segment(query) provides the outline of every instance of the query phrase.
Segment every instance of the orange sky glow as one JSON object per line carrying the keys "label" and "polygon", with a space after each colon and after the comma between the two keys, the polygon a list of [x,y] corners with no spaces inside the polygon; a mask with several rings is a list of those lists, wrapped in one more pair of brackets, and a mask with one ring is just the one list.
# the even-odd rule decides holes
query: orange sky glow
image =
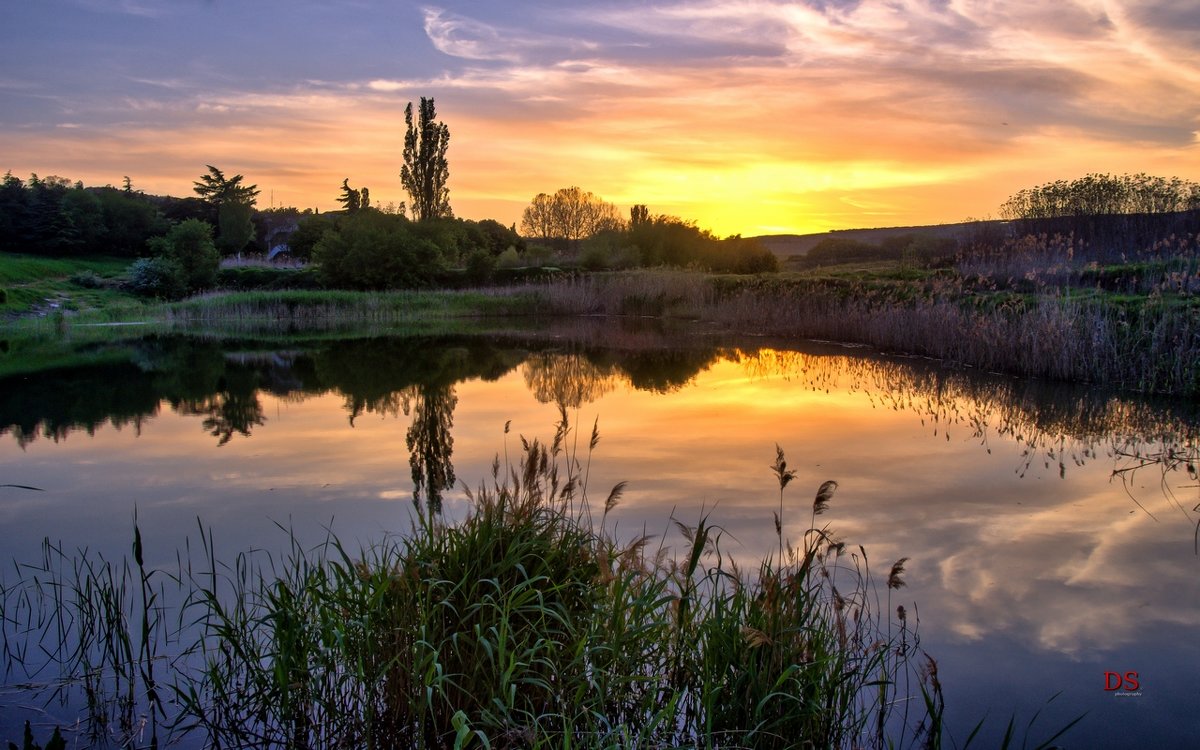
{"label": "orange sky glow", "polygon": [[[721,235],[818,232],[829,229],[942,223],[995,216],[1006,197],[1025,187],[1093,172],[1158,174],[1200,180],[1200,11],[1163,3],[1150,6],[1122,0],[1081,0],[1063,3],[902,0],[898,2],[803,2],[679,0],[645,5],[614,2],[586,7],[479,9],[470,4],[334,3],[361,11],[336,23],[315,3],[248,9],[225,3],[174,4],[152,0],[56,0],[18,11],[2,33],[5,74],[0,74],[0,168],[20,177],[56,174],[90,184],[119,184],[126,174],[146,193],[185,195],[209,163],[260,186],[259,204],[336,209],[341,180],[369,188],[376,205],[407,199],[400,184],[405,103],[431,95],[450,130],[450,197],[456,216],[516,223],[532,196],[575,184],[625,209],[636,203],[693,221]],[[37,43],[83,48],[53,71],[21,61]],[[170,39],[210,28],[216,39],[206,46]],[[287,48],[268,39],[272,23],[296,37]],[[240,23],[262,42],[261,54],[231,30]],[[50,24],[55,5],[74,14],[70,23]],[[241,63],[219,54],[237,48]],[[136,61],[161,60],[153,70]]]}

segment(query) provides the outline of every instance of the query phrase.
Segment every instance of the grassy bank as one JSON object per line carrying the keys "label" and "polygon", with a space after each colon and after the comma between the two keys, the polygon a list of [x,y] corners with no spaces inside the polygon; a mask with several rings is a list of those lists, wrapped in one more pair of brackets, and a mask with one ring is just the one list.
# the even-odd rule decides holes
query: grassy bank
{"label": "grassy bank", "polygon": [[[686,543],[677,556],[649,537],[618,541],[607,530],[607,513],[621,500],[621,485],[593,507],[586,498],[587,457],[567,455],[565,426],[549,445],[525,441],[519,465],[494,469],[492,479],[473,494],[474,509],[459,523],[426,514],[411,533],[352,555],[334,539],[312,551],[295,544],[282,558],[247,554],[227,564],[213,558],[211,540],[204,539],[199,561],[183,560],[174,574],[146,568],[140,534],[124,566],[48,547],[42,565],[23,568],[27,579],[4,590],[5,647],[11,660],[32,662],[40,644],[68,677],[45,686],[84,690],[89,741],[146,746],[192,735],[211,747],[521,747],[754,747],[758,748],[940,746],[942,701],[935,663],[918,649],[915,623],[890,597],[902,585],[903,559],[876,584],[864,550],[841,543],[818,519],[831,504],[835,483],[823,484],[810,504],[794,501],[782,450],[773,466],[778,502],[778,547],[752,571],[739,570],[722,548],[722,529],[706,518],[678,526]],[[782,532],[800,516],[810,528],[793,544]],[[181,594],[185,603],[176,611],[168,603]]]}
{"label": "grassy bank", "polygon": [[120,289],[120,280],[129,260],[116,258],[50,258],[0,253],[0,318],[52,316],[56,314],[135,315],[144,303]]}
{"label": "grassy bank", "polygon": [[[1189,243],[1123,263],[1099,265],[1059,238],[1027,238],[1003,248],[961,257],[953,264],[931,269],[904,262],[878,261],[775,274],[740,276],[664,270],[562,275],[538,282],[467,290],[434,290],[367,293],[299,290],[214,292],[177,303],[145,304],[109,288],[91,301],[23,325],[59,326],[96,322],[145,321],[187,331],[275,334],[298,331],[345,331],[426,325],[458,325],[467,320],[550,317],[611,316],[697,321],[740,333],[823,339],[866,344],[891,352],[925,355],[989,371],[1103,385],[1135,392],[1200,396],[1200,264]],[[24,279],[35,277],[34,266],[19,265]]]}

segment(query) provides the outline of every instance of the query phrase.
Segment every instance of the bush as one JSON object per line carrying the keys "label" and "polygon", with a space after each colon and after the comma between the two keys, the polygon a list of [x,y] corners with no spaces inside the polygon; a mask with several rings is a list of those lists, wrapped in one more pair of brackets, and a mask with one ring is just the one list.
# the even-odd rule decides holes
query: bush
{"label": "bush", "polygon": [[515,247],[510,247],[505,250],[497,257],[496,262],[497,267],[504,269],[511,269],[520,267],[522,263],[521,257]]}
{"label": "bush", "polygon": [[188,293],[212,287],[215,283],[220,262],[220,257],[213,240],[213,230],[211,225],[198,219],[188,219],[173,227],[165,236],[152,238],[148,244],[152,252],[175,263],[180,270],[180,278]]}
{"label": "bush", "polygon": [[320,266],[320,276],[325,283],[340,288],[371,290],[427,286],[443,268],[442,258],[435,244],[412,231],[410,222],[401,217],[370,211],[349,216],[322,236],[313,249],[314,259]]}
{"label": "bush", "polygon": [[184,279],[184,271],[174,260],[163,257],[138,259],[129,267],[127,289],[138,295],[172,300],[181,298],[186,294],[187,288]]}
{"label": "bush", "polygon": [[96,289],[103,286],[103,278],[93,271],[89,269],[79,271],[71,275],[69,279],[71,283],[82,288],[89,289]]}
{"label": "bush", "polygon": [[307,261],[312,258],[313,249],[326,232],[336,228],[341,219],[340,215],[310,215],[299,220],[297,229],[287,237],[288,252],[293,259]]}
{"label": "bush", "polygon": [[736,237],[714,242],[708,251],[701,257],[700,262],[711,271],[744,274],[775,272],[779,269],[778,258],[756,239]]}
{"label": "bush", "polygon": [[473,283],[480,284],[487,283],[494,275],[496,264],[496,260],[488,250],[480,248],[473,251],[468,258],[466,265],[466,278]]}
{"label": "bush", "polygon": [[312,290],[324,288],[316,268],[279,268],[264,266],[244,266],[238,267],[220,268],[217,277],[217,286],[224,289],[240,291],[263,290],[268,291],[290,289]]}
{"label": "bush", "polygon": [[589,244],[582,252],[580,258],[580,263],[583,268],[590,271],[597,271],[605,269],[610,266],[610,253],[608,248],[600,244]]}

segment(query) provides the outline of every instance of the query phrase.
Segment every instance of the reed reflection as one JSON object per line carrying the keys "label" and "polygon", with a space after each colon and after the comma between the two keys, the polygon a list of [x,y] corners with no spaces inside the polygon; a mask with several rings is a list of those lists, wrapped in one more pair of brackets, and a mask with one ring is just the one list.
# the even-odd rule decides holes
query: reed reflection
{"label": "reed reflection", "polygon": [[1196,489],[1200,501],[1200,486],[1170,485],[1170,479],[1185,470],[1187,479],[1195,480],[1195,467],[1200,459],[1200,414],[1194,404],[1170,400],[1154,400],[1094,391],[1077,385],[1027,380],[946,368],[922,359],[862,357],[764,348],[736,351],[730,355],[754,378],[785,378],[813,391],[862,393],[875,408],[915,413],[933,437],[948,440],[961,430],[990,455],[992,439],[1014,440],[1022,449],[1013,471],[1023,478],[1036,463],[1065,479],[1070,466],[1081,467],[1103,455],[1113,463],[1112,475],[1132,493],[1136,474],[1158,470],[1164,493],[1178,509],[1185,509],[1174,489]]}

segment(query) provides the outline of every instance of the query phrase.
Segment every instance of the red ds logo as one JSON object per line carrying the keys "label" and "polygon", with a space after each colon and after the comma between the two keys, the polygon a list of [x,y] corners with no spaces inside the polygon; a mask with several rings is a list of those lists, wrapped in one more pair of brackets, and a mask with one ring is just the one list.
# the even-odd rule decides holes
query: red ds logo
{"label": "red ds logo", "polygon": [[1130,671],[1122,673],[1109,671],[1104,671],[1105,684],[1104,689],[1109,692],[1121,690],[1132,691],[1136,691],[1140,689],[1140,682],[1139,673],[1135,671]]}

